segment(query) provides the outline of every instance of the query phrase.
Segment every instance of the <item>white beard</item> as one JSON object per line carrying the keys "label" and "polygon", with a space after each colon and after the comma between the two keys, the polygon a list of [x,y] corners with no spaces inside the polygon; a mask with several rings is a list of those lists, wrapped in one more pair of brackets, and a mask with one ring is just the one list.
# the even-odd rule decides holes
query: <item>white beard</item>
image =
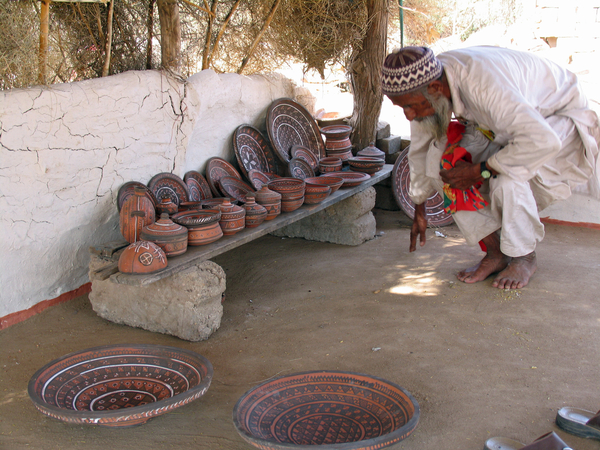
{"label": "white beard", "polygon": [[446,135],[448,126],[451,120],[452,114],[452,105],[449,99],[442,95],[436,96],[431,95],[425,91],[423,94],[433,107],[435,111],[434,115],[424,118],[419,121],[423,128],[433,134],[438,141]]}

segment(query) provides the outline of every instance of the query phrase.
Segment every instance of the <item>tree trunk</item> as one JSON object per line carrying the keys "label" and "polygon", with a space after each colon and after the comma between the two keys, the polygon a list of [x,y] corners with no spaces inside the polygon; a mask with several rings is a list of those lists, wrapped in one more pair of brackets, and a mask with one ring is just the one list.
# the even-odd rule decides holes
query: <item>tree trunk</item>
{"label": "tree trunk", "polygon": [[179,14],[179,10],[177,0],[157,0],[161,32],[161,56],[163,68],[178,73],[181,61],[181,32]]}
{"label": "tree trunk", "polygon": [[154,10],[155,0],[150,0],[149,2],[147,24],[147,30],[148,32],[146,54],[146,69],[151,71],[152,67],[152,52],[153,48],[152,43],[153,36],[154,16]]}
{"label": "tree trunk", "polygon": [[49,18],[49,10],[50,0],[41,0],[40,27],[40,36],[39,59],[39,67],[38,82],[41,84],[46,84],[47,72],[48,48]]}
{"label": "tree trunk", "polygon": [[108,76],[110,67],[111,54],[112,48],[112,28],[113,24],[114,4],[114,0],[110,1],[108,16],[107,21],[107,36],[105,50],[105,61],[103,67],[102,73],[102,77]]}
{"label": "tree trunk", "polygon": [[368,28],[360,48],[355,50],[351,61],[349,73],[353,94],[354,102],[353,114],[348,123],[353,127],[352,141],[355,151],[360,151],[375,141],[377,127],[383,99],[380,76],[382,65],[386,55],[386,45],[388,18],[388,0],[366,0],[369,21]]}

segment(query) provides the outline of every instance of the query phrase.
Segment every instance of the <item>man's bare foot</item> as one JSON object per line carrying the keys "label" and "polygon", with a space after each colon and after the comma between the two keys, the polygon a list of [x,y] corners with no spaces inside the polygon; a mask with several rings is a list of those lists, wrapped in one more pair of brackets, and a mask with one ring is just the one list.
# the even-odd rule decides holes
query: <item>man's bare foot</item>
{"label": "man's bare foot", "polygon": [[513,258],[505,269],[500,272],[491,285],[500,289],[519,289],[526,286],[530,278],[535,272],[537,268],[537,260],[535,251],[527,255]]}
{"label": "man's bare foot", "polygon": [[509,257],[503,254],[500,250],[500,239],[497,233],[495,232],[483,239],[483,243],[486,245],[487,251],[486,256],[476,265],[462,271],[457,274],[458,279],[466,283],[473,283],[485,280],[491,274],[504,270],[508,265],[510,261]]}

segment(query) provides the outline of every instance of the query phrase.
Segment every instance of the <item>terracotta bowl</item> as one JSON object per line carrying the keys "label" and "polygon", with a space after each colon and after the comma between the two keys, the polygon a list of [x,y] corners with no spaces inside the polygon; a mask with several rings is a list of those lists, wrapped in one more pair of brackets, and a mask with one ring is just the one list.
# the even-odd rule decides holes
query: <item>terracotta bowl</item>
{"label": "terracotta bowl", "polygon": [[214,242],[222,237],[223,233],[219,222],[221,218],[221,211],[218,209],[203,209],[201,210],[193,210],[182,212],[172,216],[174,222],[184,226],[188,229],[188,246],[194,246],[205,245]]}
{"label": "terracotta bowl", "polygon": [[358,172],[362,172],[370,174],[374,174],[375,173],[382,169],[385,163],[383,159],[372,157],[362,157],[358,156],[347,159],[351,170]]}
{"label": "terracotta bowl", "polygon": [[420,414],[419,405],[409,392],[395,384],[377,377],[349,372],[316,371],[295,374],[271,380],[252,389],[239,399],[233,410],[233,418],[237,431],[243,439],[252,445],[263,450],[300,449],[304,450],[365,449],[378,449],[398,443],[409,436],[417,426]]}
{"label": "terracotta bowl", "polygon": [[268,184],[268,188],[273,191],[278,192],[282,197],[282,202],[285,200],[295,200],[304,196],[305,186],[304,180],[295,178],[286,177],[282,177],[271,181]]}
{"label": "terracotta bowl", "polygon": [[304,200],[304,204],[314,204],[319,203],[329,196],[331,193],[331,187],[324,185],[307,185]]}
{"label": "terracotta bowl", "polygon": [[319,160],[319,172],[324,173],[333,172],[341,170],[342,166],[342,159],[338,157],[326,157]]}
{"label": "terracotta bowl", "polygon": [[212,365],[207,359],[197,353],[179,348],[145,344],[123,344],[97,347],[69,354],[49,363],[37,371],[29,381],[28,390],[29,396],[38,410],[49,416],[69,423],[86,424],[120,427],[142,424],[152,417],[166,413],[201,397],[209,388],[213,374]]}
{"label": "terracotta bowl", "polygon": [[324,177],[329,177],[329,176],[342,178],[344,181],[341,187],[353,187],[357,186],[363,182],[369,180],[372,176],[369,174],[350,171],[341,171],[337,172],[333,172],[322,175]]}
{"label": "terracotta bowl", "polygon": [[325,185],[331,187],[331,193],[333,193],[339,189],[343,185],[344,179],[340,177],[335,177],[331,176],[325,177],[319,176],[321,177],[313,177],[304,179],[307,187],[310,185]]}
{"label": "terracotta bowl", "polygon": [[298,209],[303,205],[305,197],[303,195],[302,197],[295,199],[288,199],[286,200],[282,199],[281,204],[281,211],[284,212],[290,212],[294,211]]}

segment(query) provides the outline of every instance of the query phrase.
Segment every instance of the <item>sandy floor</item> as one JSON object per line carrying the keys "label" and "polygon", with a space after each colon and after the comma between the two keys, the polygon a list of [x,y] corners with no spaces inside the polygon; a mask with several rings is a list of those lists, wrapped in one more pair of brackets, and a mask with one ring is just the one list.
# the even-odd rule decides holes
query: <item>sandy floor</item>
{"label": "sandy floor", "polygon": [[[598,450],[600,442],[570,436],[553,424],[558,407],[573,406],[595,411],[600,408],[598,381],[600,317],[598,306],[600,235],[596,230],[547,225],[547,237],[538,249],[540,268],[528,287],[518,291],[501,291],[490,287],[491,280],[471,286],[456,281],[454,273],[479,259],[480,250],[467,247],[454,225],[439,230],[447,237],[439,237],[430,229],[428,244],[413,254],[408,254],[408,230],[404,213],[375,210],[381,237],[354,247],[267,236],[215,259],[226,271],[228,279],[222,327],[205,342],[193,343],[108,322],[96,316],[85,296],[51,308],[30,319],[0,332],[0,449],[124,449],[145,448],[250,449],[238,435],[232,423],[232,409],[239,396],[265,379],[301,371],[327,369],[367,373],[393,381],[412,393],[421,406],[420,423],[411,437],[391,448],[427,450],[481,449],[487,437],[502,435],[528,443],[552,429],[576,450]],[[44,364],[67,353],[99,345],[118,343],[156,343],[194,350],[208,358],[214,366],[214,382],[204,397],[140,426],[123,429],[65,424],[36,411],[26,392],[29,377]]]}

